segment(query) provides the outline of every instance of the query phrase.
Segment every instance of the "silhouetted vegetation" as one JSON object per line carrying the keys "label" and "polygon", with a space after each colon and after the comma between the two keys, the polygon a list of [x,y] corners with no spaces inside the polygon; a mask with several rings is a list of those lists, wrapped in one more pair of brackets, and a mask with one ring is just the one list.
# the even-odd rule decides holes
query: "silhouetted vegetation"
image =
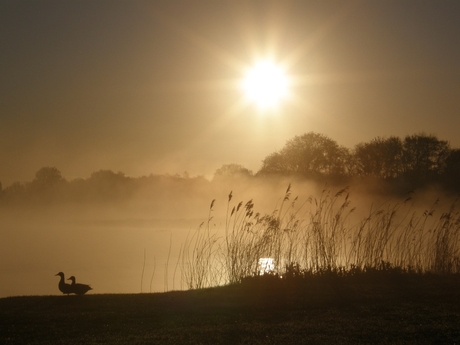
{"label": "silhouetted vegetation", "polygon": [[301,136],[297,136],[287,142],[284,148],[266,157],[258,175],[277,174],[293,174],[302,176],[306,178],[322,182],[326,181],[335,184],[353,180],[370,181],[374,183],[384,183],[396,193],[403,193],[413,189],[435,185],[439,185],[449,192],[460,192],[460,181],[457,177],[460,171],[460,155],[457,149],[452,149],[447,141],[440,140],[435,136],[422,133],[407,136],[402,139],[396,137],[382,138],[378,137],[366,143],[359,143],[351,150],[339,145],[333,140],[321,134],[311,132]]}
{"label": "silhouetted vegetation", "polygon": [[239,164],[232,163],[234,164],[225,164],[220,167],[222,168],[217,169],[214,174],[214,180],[219,180],[232,179],[246,177],[252,177],[254,173],[250,170]]}
{"label": "silhouetted vegetation", "polygon": [[102,202],[106,203],[126,200],[140,192],[151,192],[160,195],[167,192],[172,193],[179,190],[185,191],[185,189],[192,191],[204,185],[209,185],[209,181],[200,176],[194,177],[174,175],[150,175],[137,178],[129,177],[120,171],[116,173],[110,170],[102,170],[92,173],[90,177],[85,179],[79,178],[69,181],[64,178],[56,167],[43,167],[36,173],[36,177],[33,181],[23,183],[15,182],[0,193],[0,203],[4,205],[12,205],[36,203],[89,202]]}
{"label": "silhouetted vegetation", "polygon": [[213,183],[234,182],[243,179],[261,179],[282,176],[308,180],[321,184],[343,186],[356,183],[370,187],[378,186],[388,194],[396,194],[403,195],[411,190],[434,186],[442,188],[446,193],[460,193],[460,149],[452,149],[448,142],[423,133],[406,136],[402,139],[394,136],[383,138],[378,137],[368,142],[358,144],[351,150],[324,135],[311,132],[290,139],[282,149],[269,155],[263,159],[261,169],[255,173],[239,164],[225,164],[215,171],[214,178],[210,181],[201,176],[191,177],[186,173],[182,175],[152,175],[133,178],[121,172],[116,173],[110,170],[102,170],[92,173],[88,179],[79,178],[69,181],[65,179],[56,167],[44,167],[36,172],[35,179],[30,182],[15,182],[9,186],[0,188],[0,204],[13,204],[25,202],[49,202],[96,201],[107,202],[126,199],[142,190],[161,191],[169,188],[184,190],[207,186]]}
{"label": "silhouetted vegetation", "polygon": [[263,160],[263,164],[259,174],[275,173],[288,174],[296,174],[311,178],[316,178],[325,177],[336,178],[349,175],[348,169],[350,158],[349,151],[344,147],[340,146],[333,140],[321,134],[310,132],[287,141],[285,147],[278,152],[273,153]]}
{"label": "silhouetted vegetation", "polygon": [[[437,210],[438,200],[428,209],[422,211],[412,208],[411,198],[363,211],[364,215],[351,218],[356,209],[353,205],[346,188],[334,194],[326,190],[318,197],[310,197],[303,202],[297,197],[292,200],[289,186],[279,207],[270,214],[264,215],[256,211],[252,200],[232,204],[232,192],[228,197],[227,213],[224,232],[217,227],[210,227],[215,201],[211,202],[208,218],[186,241],[182,254],[182,275],[188,288],[195,289],[241,282],[250,277],[257,277],[267,274],[279,280],[288,277],[306,278],[312,276],[327,274],[348,276],[369,272],[396,270],[401,273],[460,274],[460,214],[456,200],[446,209]],[[260,258],[270,258],[274,263],[268,269],[261,266]]]}

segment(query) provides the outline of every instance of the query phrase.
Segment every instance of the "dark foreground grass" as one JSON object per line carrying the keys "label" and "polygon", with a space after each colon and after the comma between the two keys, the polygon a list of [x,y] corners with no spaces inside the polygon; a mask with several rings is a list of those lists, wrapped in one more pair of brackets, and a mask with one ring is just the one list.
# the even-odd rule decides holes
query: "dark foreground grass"
{"label": "dark foreground grass", "polygon": [[295,280],[282,280],[274,278],[253,279],[237,285],[199,290],[150,294],[93,294],[82,296],[46,296],[12,297],[0,299],[0,344],[460,344],[460,277],[456,275],[445,276],[385,273],[368,275],[359,279],[335,276]]}

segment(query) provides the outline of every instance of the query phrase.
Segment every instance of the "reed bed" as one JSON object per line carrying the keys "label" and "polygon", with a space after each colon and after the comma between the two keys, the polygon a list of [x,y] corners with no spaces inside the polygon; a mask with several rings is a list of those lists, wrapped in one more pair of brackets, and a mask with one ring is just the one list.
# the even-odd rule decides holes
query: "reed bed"
{"label": "reed bed", "polygon": [[[211,225],[215,200],[211,203],[207,221],[187,237],[180,256],[182,279],[189,289],[195,289],[242,282],[247,278],[267,275],[281,279],[299,276],[321,275],[328,271],[343,275],[382,270],[394,269],[403,272],[446,274],[460,273],[460,217],[456,199],[447,210],[440,211],[438,201],[422,212],[413,207],[412,197],[393,203],[385,203],[375,208],[371,206],[366,216],[358,216],[356,210],[352,205],[348,187],[333,194],[330,190],[324,190],[319,197],[309,197],[301,203],[298,197],[291,198],[291,186],[289,185],[278,208],[271,213],[263,215],[256,211],[253,201],[233,203],[233,194],[229,193],[223,230]],[[262,266],[261,260],[268,257],[273,264]]]}

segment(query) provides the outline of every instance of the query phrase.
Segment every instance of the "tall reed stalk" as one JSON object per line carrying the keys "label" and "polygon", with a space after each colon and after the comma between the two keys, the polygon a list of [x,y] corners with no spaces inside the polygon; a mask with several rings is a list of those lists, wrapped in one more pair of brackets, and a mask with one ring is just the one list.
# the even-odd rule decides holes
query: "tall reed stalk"
{"label": "tall reed stalk", "polygon": [[204,221],[192,235],[188,235],[181,252],[182,278],[189,289],[197,289],[209,286],[219,285],[221,282],[219,278],[219,269],[213,263],[219,254],[218,250],[219,238],[216,233],[211,233],[211,221],[213,218],[212,213],[215,201],[213,200],[210,206],[208,216],[205,227],[203,229]]}

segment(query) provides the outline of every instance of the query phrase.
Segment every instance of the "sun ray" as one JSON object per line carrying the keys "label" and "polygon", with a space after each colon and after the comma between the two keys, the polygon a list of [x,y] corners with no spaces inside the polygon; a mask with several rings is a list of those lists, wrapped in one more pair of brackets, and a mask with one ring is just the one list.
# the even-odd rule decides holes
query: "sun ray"
{"label": "sun ray", "polygon": [[183,37],[191,43],[196,45],[213,55],[225,64],[236,71],[240,71],[244,65],[244,62],[234,56],[210,41],[189,27],[187,27],[180,23],[172,17],[168,15],[164,12],[156,8],[152,13],[152,16],[165,27]]}
{"label": "sun ray", "polygon": [[351,11],[356,5],[359,0],[355,0],[348,3],[344,5],[333,15],[326,20],[323,25],[314,32],[308,35],[308,37],[298,45],[292,51],[287,54],[285,54],[282,63],[291,68],[304,58],[308,52],[310,50],[317,45],[328,35],[348,16]]}

